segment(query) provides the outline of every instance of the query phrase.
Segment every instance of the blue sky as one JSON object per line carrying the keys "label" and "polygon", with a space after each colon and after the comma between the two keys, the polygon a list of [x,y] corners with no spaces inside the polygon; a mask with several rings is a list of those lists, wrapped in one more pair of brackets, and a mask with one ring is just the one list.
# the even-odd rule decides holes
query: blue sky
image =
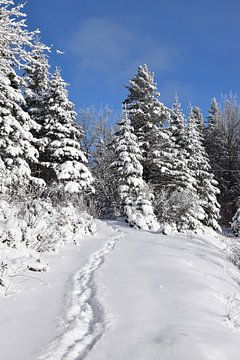
{"label": "blue sky", "polygon": [[[201,107],[206,115],[211,98],[215,96],[219,98],[230,91],[238,94],[240,86],[240,0],[120,0],[29,0],[24,10],[28,15],[28,23],[31,29],[37,27],[41,28],[43,41],[54,46],[50,61],[53,66],[61,66],[64,79],[70,84],[69,88],[70,98],[76,105],[76,109],[91,105],[108,104],[118,111],[127,92],[124,86],[132,75],[136,73],[139,64],[147,63],[153,72],[161,94],[160,99],[170,106],[177,90],[185,110],[189,101]],[[56,48],[64,51],[66,55],[56,55]]]}

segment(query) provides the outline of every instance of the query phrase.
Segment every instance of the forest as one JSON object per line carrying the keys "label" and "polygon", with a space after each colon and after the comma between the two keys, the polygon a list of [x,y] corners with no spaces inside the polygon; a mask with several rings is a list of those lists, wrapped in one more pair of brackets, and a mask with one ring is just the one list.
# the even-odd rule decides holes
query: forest
{"label": "forest", "polygon": [[[239,140],[240,110],[237,97],[231,94],[224,97],[218,102],[214,97],[209,105],[209,114],[205,120],[198,106],[189,105],[189,114],[183,114],[178,96],[174,100],[171,108],[164,105],[161,101],[154,75],[146,64],[140,65],[126,85],[126,97],[119,106],[122,110],[119,116],[107,105],[98,110],[94,106],[76,111],[74,105],[70,100],[66,84],[58,67],[52,73],[49,62],[52,50],[41,42],[40,31],[29,31],[22,5],[16,5],[10,0],[0,0],[1,11],[0,18],[0,160],[1,182],[0,186],[1,258],[0,280],[3,289],[12,270],[18,262],[14,260],[21,255],[21,266],[36,270],[46,269],[46,265],[41,262],[39,253],[56,249],[67,239],[74,239],[76,234],[94,232],[94,218],[104,219],[121,219],[134,228],[156,231],[166,234],[173,232],[195,231],[209,227],[221,233],[221,227],[232,227],[237,235],[240,230],[240,214],[238,208],[240,180],[240,144]],[[25,264],[22,257],[26,258]]]}

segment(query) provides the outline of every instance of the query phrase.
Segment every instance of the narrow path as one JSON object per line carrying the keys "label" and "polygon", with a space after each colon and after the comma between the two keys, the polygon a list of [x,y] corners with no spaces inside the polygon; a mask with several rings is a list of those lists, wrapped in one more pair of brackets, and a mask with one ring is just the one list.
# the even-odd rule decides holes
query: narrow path
{"label": "narrow path", "polygon": [[45,354],[39,357],[39,360],[73,360],[77,359],[81,360],[85,358],[88,353],[103,334],[105,329],[105,317],[104,310],[97,296],[97,289],[94,280],[94,275],[104,262],[106,257],[114,248],[117,242],[123,235],[119,230],[120,234],[112,237],[108,240],[102,249],[91,255],[86,265],[78,271],[70,282],[67,292],[68,296],[66,304],[66,312],[61,320],[64,326],[61,336],[53,343]]}

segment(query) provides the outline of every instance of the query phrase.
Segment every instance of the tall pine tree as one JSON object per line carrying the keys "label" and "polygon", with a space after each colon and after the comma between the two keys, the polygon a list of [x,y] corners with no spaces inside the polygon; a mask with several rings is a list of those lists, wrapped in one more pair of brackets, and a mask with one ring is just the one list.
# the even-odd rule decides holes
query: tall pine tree
{"label": "tall pine tree", "polygon": [[[47,144],[47,140],[44,136],[43,126],[43,122],[46,115],[47,107],[49,96],[48,92],[49,90],[49,68],[50,68],[46,51],[49,51],[49,48],[42,44],[38,38],[34,42],[30,57],[24,67],[24,79],[23,77],[24,87],[25,109],[28,113],[34,122],[35,126],[31,128],[34,144],[40,153],[44,153],[44,149]],[[31,170],[35,177],[40,177],[43,170],[42,167],[41,162],[31,164]]]}
{"label": "tall pine tree", "polygon": [[187,149],[189,153],[188,166],[190,170],[192,176],[196,181],[196,191],[199,198],[199,204],[204,212],[204,217],[201,216],[200,218],[203,224],[207,226],[210,226],[217,230],[220,230],[218,223],[219,217],[220,206],[217,200],[217,196],[219,193],[218,184],[216,180],[214,179],[209,161],[209,159],[203,144],[203,137],[201,133],[201,129],[199,125],[198,119],[196,119],[196,113],[191,109],[190,111],[188,125],[188,134]]}
{"label": "tall pine tree", "polygon": [[139,66],[137,74],[130,80],[128,85],[126,86],[129,91],[129,93],[126,99],[123,103],[126,108],[129,112],[129,116],[136,135],[137,136],[142,154],[143,176],[148,183],[149,177],[148,153],[152,143],[151,139],[153,124],[163,124],[165,120],[169,117],[169,112],[163,104],[159,102],[158,98],[160,94],[157,91],[157,86],[154,82],[154,74],[150,72],[146,64],[142,66]]}
{"label": "tall pine tree", "polygon": [[121,212],[126,218],[130,225],[145,229],[155,228],[158,226],[153,212],[152,203],[151,205],[152,196],[145,181],[142,179],[143,169],[141,163],[142,157],[140,148],[138,144],[138,139],[134,133],[134,129],[131,125],[131,121],[128,116],[128,112],[126,109],[122,119],[119,123],[119,130],[116,134],[115,143],[115,160],[112,165],[116,172],[116,176],[119,182],[119,207]]}
{"label": "tall pine tree", "polygon": [[[46,115],[44,118],[42,131],[43,135],[47,140],[47,144],[43,152],[40,152],[40,161],[45,166],[45,170],[43,174],[44,178],[47,182],[57,181],[60,186],[65,192],[74,193],[79,193],[93,190],[92,186],[93,178],[87,166],[87,159],[81,148],[80,142],[83,135],[80,127],[75,124],[76,114],[74,110],[73,105],[68,98],[68,93],[66,88],[66,84],[62,78],[59,70],[56,70],[51,80],[49,88],[49,94]],[[53,170],[55,174],[55,179],[52,178],[52,173],[49,177],[49,169]]]}
{"label": "tall pine tree", "polygon": [[21,92],[21,81],[15,70],[16,64],[22,68],[23,64],[30,55],[26,48],[32,45],[32,41],[35,34],[29,33],[25,26],[24,19],[24,15],[21,11],[23,5],[13,6],[12,1],[4,0],[0,0],[1,15],[0,18],[0,157],[4,163],[7,169],[11,170],[11,178],[10,183],[21,183],[21,179],[31,180],[31,173],[29,164],[37,161],[38,153],[33,144],[33,139],[30,131],[35,125],[28,114],[24,110],[25,102]]}
{"label": "tall pine tree", "polygon": [[166,223],[170,224],[179,230],[188,229],[194,229],[200,226],[200,222],[196,214],[204,213],[198,204],[198,197],[196,193],[196,181],[192,175],[188,165],[189,153],[186,148],[187,138],[187,133],[184,121],[184,117],[181,110],[181,106],[177,98],[171,110],[171,115],[168,127],[160,127],[154,130],[153,139],[155,139],[153,147],[151,148],[153,157],[152,172],[154,176],[151,180],[154,185],[155,203],[156,213],[159,220]]}

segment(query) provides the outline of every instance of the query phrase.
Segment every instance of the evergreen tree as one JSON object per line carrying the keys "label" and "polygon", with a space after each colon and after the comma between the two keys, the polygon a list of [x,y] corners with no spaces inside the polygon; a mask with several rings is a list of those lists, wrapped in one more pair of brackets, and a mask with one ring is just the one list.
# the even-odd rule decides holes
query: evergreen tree
{"label": "evergreen tree", "polygon": [[[49,49],[37,39],[36,39],[33,46],[30,57],[24,67],[25,74],[24,75],[24,87],[25,109],[28,113],[34,122],[35,126],[32,127],[31,132],[33,136],[34,144],[40,153],[44,153],[44,149],[47,144],[47,140],[44,136],[43,125],[43,121],[45,117],[49,95],[48,93],[49,89],[49,65],[46,53]],[[31,164],[31,169],[34,176],[39,177],[43,170],[41,162]]]}
{"label": "evergreen tree", "polygon": [[50,67],[46,53],[47,49],[49,52],[49,50],[45,45],[41,43],[39,39],[35,39],[31,53],[31,56],[28,60],[24,67],[25,72],[24,77],[24,94],[26,105],[26,109],[33,120],[37,122],[40,125],[42,125],[42,118],[44,114],[45,103],[49,86],[49,69]]}
{"label": "evergreen tree", "polygon": [[156,84],[154,82],[154,75],[148,69],[147,65],[143,65],[138,67],[138,72],[129,82],[127,89],[129,90],[129,94],[127,98],[123,103],[126,108],[129,112],[129,116],[136,135],[137,135],[142,154],[143,176],[147,183],[149,179],[148,152],[152,145],[151,138],[153,124],[163,124],[170,114],[167,109],[158,99],[159,95]]}
{"label": "evergreen tree", "polygon": [[152,149],[153,159],[153,163],[151,167],[153,176],[151,180],[154,185],[155,203],[156,213],[159,221],[168,223],[180,230],[189,228],[194,229],[200,226],[200,219],[203,212],[199,205],[198,196],[196,190],[196,180],[192,175],[188,165],[189,157],[189,153],[186,147],[187,140],[187,133],[184,122],[184,117],[181,110],[181,106],[177,98],[171,110],[171,115],[168,128],[166,127],[156,128],[151,136],[155,139]]}
{"label": "evergreen tree", "polygon": [[126,110],[125,109],[123,118],[119,123],[119,130],[116,134],[115,143],[115,160],[112,165],[116,172],[116,176],[119,182],[119,193],[120,203],[119,205],[121,213],[125,216],[130,225],[145,229],[156,228],[157,224],[153,211],[151,202],[152,198],[152,195],[142,177],[143,169],[141,163],[142,158],[141,151],[138,144],[138,139],[134,133],[134,129],[131,125],[131,121]]}
{"label": "evergreen tree", "polygon": [[192,108],[190,111],[188,127],[188,134],[187,149],[189,154],[188,165],[190,171],[192,176],[196,181],[195,185],[197,194],[199,198],[199,204],[204,212],[204,217],[201,215],[200,219],[204,225],[210,226],[218,230],[220,229],[218,224],[219,216],[220,205],[218,204],[217,197],[219,193],[218,185],[211,172],[211,168],[207,154],[203,144],[203,138],[200,130],[198,121],[196,121],[196,115]]}
{"label": "evergreen tree", "polygon": [[20,183],[23,178],[30,180],[31,174],[29,164],[37,161],[38,154],[36,149],[33,145],[33,140],[30,130],[35,124],[24,110],[25,103],[21,91],[21,82],[19,77],[14,70],[15,65],[21,66],[29,55],[25,48],[26,46],[30,46],[34,35],[26,30],[24,22],[21,18],[25,16],[21,12],[22,4],[13,8],[12,1],[7,1],[0,0],[1,13],[0,20],[0,114],[0,157],[4,163],[7,169],[11,170],[11,184],[16,183]]}
{"label": "evergreen tree", "polygon": [[174,146],[175,145],[169,128],[154,124],[152,127],[151,133],[149,132],[150,137],[151,135],[151,147],[148,152],[147,162],[149,170],[148,171],[149,175],[148,176],[149,183],[154,186],[154,192],[158,192],[162,190],[173,189],[174,183],[175,182],[176,150]]}
{"label": "evergreen tree", "polygon": [[90,172],[87,167],[87,160],[81,148],[80,142],[83,134],[80,128],[75,124],[76,114],[73,108],[73,104],[69,101],[65,83],[62,78],[59,70],[56,70],[51,80],[49,88],[49,95],[46,114],[43,123],[43,127],[42,131],[44,136],[48,141],[43,153],[40,151],[40,160],[45,167],[45,172],[42,174],[46,182],[53,182],[52,175],[49,178],[49,169],[53,169],[55,173],[56,179],[59,184],[64,187],[65,192],[76,193],[93,190],[92,185],[93,180]]}
{"label": "evergreen tree", "polygon": [[185,122],[184,115],[181,108],[181,104],[177,95],[175,97],[175,101],[172,106],[171,113],[170,123],[171,131],[174,137],[176,138],[176,142],[180,142],[182,137],[185,135],[183,135],[185,132]]}
{"label": "evergreen tree", "polygon": [[218,125],[222,115],[221,116],[221,111],[218,103],[216,99],[217,98],[213,98],[211,102],[211,105],[209,110],[209,114],[207,118],[208,121],[207,128],[209,132],[214,131],[215,128],[219,126]]}
{"label": "evergreen tree", "polygon": [[175,187],[180,188],[184,188],[193,189],[193,183],[192,185],[193,180],[189,172],[188,165],[188,161],[189,155],[188,151],[185,146],[187,139],[188,134],[186,129],[184,116],[181,107],[181,105],[177,97],[174,104],[173,104],[171,112],[170,125],[170,129],[171,137],[173,144],[172,146],[174,149],[173,167],[175,172]]}
{"label": "evergreen tree", "polygon": [[210,164],[215,177],[219,184],[219,187],[221,191],[220,200],[222,195],[228,190],[224,185],[224,171],[227,157],[227,153],[225,143],[225,134],[223,124],[222,114],[218,104],[215,98],[211,101],[211,106],[209,110],[209,114],[207,120],[208,120],[208,124],[205,135],[204,144],[210,160]]}
{"label": "evergreen tree", "polygon": [[0,58],[0,71],[1,75],[0,80],[0,155],[6,166],[11,169],[18,166],[21,170],[18,173],[30,178],[30,169],[27,162],[33,162],[37,161],[37,157],[38,155],[36,150],[32,145],[32,137],[30,131],[32,122],[27,113],[23,110],[24,104],[24,100],[19,89],[20,86],[18,78],[15,72],[8,62]]}

